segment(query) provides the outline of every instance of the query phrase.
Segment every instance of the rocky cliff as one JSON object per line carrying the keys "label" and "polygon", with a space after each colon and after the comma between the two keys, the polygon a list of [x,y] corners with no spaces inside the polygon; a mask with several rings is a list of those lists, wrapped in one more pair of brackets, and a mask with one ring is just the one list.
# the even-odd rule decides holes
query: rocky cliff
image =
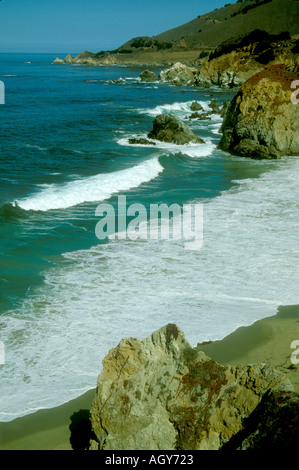
{"label": "rocky cliff", "polygon": [[[139,340],[132,338],[123,339],[116,348],[110,351],[103,362],[103,370],[98,379],[96,392],[91,409],[91,420],[95,438],[90,444],[90,449],[111,450],[216,450],[230,446],[234,448],[254,448],[253,435],[260,425],[262,436],[270,415],[273,421],[273,410],[279,409],[282,416],[298,416],[298,398],[287,378],[267,364],[228,366],[221,365],[212,360],[201,351],[191,348],[183,333],[176,325],[168,324],[145,339]],[[290,427],[288,437],[292,443],[295,434]],[[282,429],[283,418],[276,421],[276,428]],[[299,436],[293,417],[291,423]],[[254,418],[247,428],[249,417]]]}
{"label": "rocky cliff", "polygon": [[221,149],[238,155],[255,158],[276,158],[289,155],[299,155],[299,105],[292,102],[292,84],[298,77],[298,72],[291,71],[288,67],[281,65],[275,65],[266,68],[246,81],[232,100],[229,107],[221,129],[223,135],[219,145]]}

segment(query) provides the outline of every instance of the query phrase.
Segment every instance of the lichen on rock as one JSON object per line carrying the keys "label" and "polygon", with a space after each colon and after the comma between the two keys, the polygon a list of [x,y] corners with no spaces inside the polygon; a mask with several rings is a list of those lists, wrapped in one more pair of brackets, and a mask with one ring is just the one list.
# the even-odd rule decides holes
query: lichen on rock
{"label": "lichen on rock", "polygon": [[108,450],[186,450],[219,449],[243,429],[244,422],[262,401],[264,395],[270,390],[277,393],[287,393],[293,390],[290,382],[280,373],[267,364],[224,366],[213,361],[202,352],[190,346],[183,333],[176,325],[170,324],[165,326],[143,340],[128,338],[122,340],[116,348],[110,351],[103,362],[103,370],[98,379],[96,391],[91,410],[92,427],[96,438],[91,445],[93,449]]}

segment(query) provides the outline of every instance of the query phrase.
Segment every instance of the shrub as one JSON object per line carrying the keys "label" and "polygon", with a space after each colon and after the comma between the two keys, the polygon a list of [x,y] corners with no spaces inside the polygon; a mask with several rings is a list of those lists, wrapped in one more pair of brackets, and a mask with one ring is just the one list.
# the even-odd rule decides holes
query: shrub
{"label": "shrub", "polygon": [[137,48],[144,47],[145,41],[145,39],[143,38],[134,38],[132,42],[131,43],[131,47]]}
{"label": "shrub", "polygon": [[200,55],[199,53],[199,58],[201,59],[206,57],[209,56],[209,52],[205,51],[201,51]]}

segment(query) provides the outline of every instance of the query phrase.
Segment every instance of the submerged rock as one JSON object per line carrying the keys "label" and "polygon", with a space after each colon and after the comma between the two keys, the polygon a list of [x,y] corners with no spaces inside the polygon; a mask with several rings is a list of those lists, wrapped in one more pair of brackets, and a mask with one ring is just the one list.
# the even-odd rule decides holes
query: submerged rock
{"label": "submerged rock", "polygon": [[148,70],[144,70],[140,75],[140,78],[142,82],[154,82],[158,81],[158,77],[157,76],[154,72]]}
{"label": "submerged rock", "polygon": [[123,339],[116,348],[110,351],[103,362],[103,370],[98,379],[96,391],[91,410],[91,422],[95,438],[91,443],[91,448],[104,450],[219,450],[242,430],[246,419],[262,402],[264,397],[271,391],[279,397],[292,391],[292,386],[285,376],[266,364],[230,366],[223,366],[210,359],[201,351],[191,348],[182,331],[175,324],[168,324],[145,339],[141,340],[130,338]]}
{"label": "submerged rock", "polygon": [[186,119],[189,118],[189,120],[195,119],[200,120],[211,120],[211,116],[210,118],[209,113],[203,113],[195,112],[188,116],[186,116]]}
{"label": "submerged rock", "polygon": [[125,83],[125,80],[121,77],[117,79],[114,79],[108,80],[108,83],[123,83],[121,84]]}
{"label": "submerged rock", "polygon": [[194,101],[194,103],[193,101],[190,107],[191,111],[203,111],[204,109],[198,102]]}
{"label": "submerged rock", "polygon": [[289,155],[299,155],[299,106],[292,103],[291,98],[292,93],[291,84],[298,76],[286,67],[282,65],[274,65],[256,74],[244,83],[229,105],[221,130],[223,134],[219,147],[224,150],[242,156],[256,158],[276,158]]}
{"label": "submerged rock", "polygon": [[156,143],[147,139],[143,138],[129,138],[128,141],[131,144],[151,145],[156,145]]}
{"label": "submerged rock", "polygon": [[162,114],[155,117],[153,124],[153,129],[148,135],[148,137],[154,139],[179,145],[182,145],[194,142],[195,143],[205,143],[202,139],[196,136],[190,128],[181,120],[177,116],[173,115]]}

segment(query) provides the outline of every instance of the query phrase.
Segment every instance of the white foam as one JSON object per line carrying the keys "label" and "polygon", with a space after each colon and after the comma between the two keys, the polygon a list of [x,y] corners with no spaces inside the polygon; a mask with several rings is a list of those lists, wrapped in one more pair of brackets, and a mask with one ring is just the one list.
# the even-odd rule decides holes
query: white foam
{"label": "white foam", "polygon": [[[191,110],[190,108],[193,101],[189,101],[187,102],[177,102],[169,104],[159,105],[154,108],[138,109],[136,110],[141,114],[146,114],[154,117],[160,114],[171,114],[169,113],[175,114],[182,118],[186,116],[186,113],[190,114]],[[202,101],[197,102],[203,107],[204,111],[211,111],[208,105],[208,102]]]}
{"label": "white foam", "polygon": [[0,421],[7,421],[37,409],[56,406],[95,386],[102,360],[109,350],[117,345],[121,338],[129,336],[143,338],[167,323],[175,323],[184,331],[189,342],[193,345],[200,341],[220,339],[240,326],[248,325],[261,318],[275,314],[279,305],[298,305],[299,254],[298,245],[299,182],[299,159],[291,159],[268,163],[269,171],[259,178],[242,180],[236,187],[205,203],[204,208],[204,242],[201,251],[186,251],[182,240],[113,240],[104,245],[98,245],[90,249],[64,254],[65,264],[46,271],[44,285],[31,291],[19,309],[1,316],[1,340],[5,343],[6,363],[0,370],[1,391],[0,402]]}
{"label": "white foam", "polygon": [[163,167],[161,166],[157,157],[156,157],[124,170],[104,174],[100,174],[90,177],[79,179],[63,184],[59,184],[42,185],[45,187],[41,191],[26,198],[15,201],[18,206],[25,210],[44,211],[55,209],[64,209],[86,202],[93,202],[102,201],[109,198],[116,193],[134,188],[157,177],[163,171]]}
{"label": "white foam", "polygon": [[[197,158],[206,157],[212,154],[213,151],[216,147],[216,145],[212,143],[210,139],[205,139],[205,144],[192,143],[181,145],[177,145],[173,143],[163,142],[159,141],[155,139],[149,139],[146,134],[142,135],[133,134],[127,137],[122,138],[117,140],[117,144],[125,146],[147,148],[153,148],[161,150],[164,154],[166,152],[172,154],[181,153],[186,155],[192,158]],[[130,144],[129,141],[130,138],[144,138],[148,140],[154,144]]]}

